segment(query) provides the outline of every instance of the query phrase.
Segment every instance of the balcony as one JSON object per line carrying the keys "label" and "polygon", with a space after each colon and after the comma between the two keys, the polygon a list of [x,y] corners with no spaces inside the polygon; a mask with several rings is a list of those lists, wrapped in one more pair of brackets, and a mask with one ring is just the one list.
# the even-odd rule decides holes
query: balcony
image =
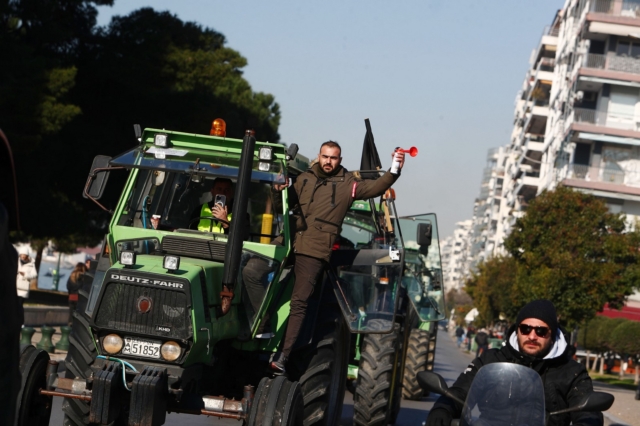
{"label": "balcony", "polygon": [[622,185],[640,188],[640,169],[636,169],[640,163],[640,160],[628,160],[625,162],[635,165],[635,167],[628,167],[626,171],[618,164],[612,163],[605,167],[594,167],[586,165],[571,164],[567,172],[567,179],[577,179],[592,182],[601,182],[613,184]]}
{"label": "balcony", "polygon": [[627,163],[633,163],[637,166],[631,168],[631,164],[625,164],[626,170],[620,167],[620,163],[617,164],[613,163],[609,164],[605,167],[593,167],[585,165],[571,164],[566,171],[566,175],[562,181],[564,186],[575,188],[599,197],[615,198],[620,199],[636,201],[640,201],[640,167],[638,167],[640,160],[628,160]]}
{"label": "balcony", "polygon": [[534,198],[537,192],[540,179],[539,171],[530,171],[526,172],[518,179],[516,188],[515,193],[518,198],[522,197],[521,204],[526,204],[530,199]]}
{"label": "balcony", "polygon": [[613,16],[617,16],[631,18],[640,18],[640,3],[633,0],[592,0],[591,2],[589,11],[592,13]]}
{"label": "balcony", "polygon": [[534,77],[534,81],[543,81],[548,82],[549,85],[553,80],[553,75],[555,64],[555,58],[542,57],[537,65],[536,70]]}
{"label": "balcony", "polygon": [[[534,155],[533,152],[539,153],[540,157],[543,151],[544,147],[544,140],[545,139],[533,136],[529,136],[526,140],[524,144],[524,154],[529,157],[531,157]],[[538,160],[540,158],[535,158]]]}
{"label": "balcony", "polygon": [[583,65],[585,68],[598,69],[610,71],[634,74],[640,74],[640,58],[637,58],[625,56],[620,56],[610,53],[606,55],[602,54],[594,54],[590,53],[585,56]]}
{"label": "balcony", "polygon": [[[633,117],[625,115],[621,115],[592,109],[576,108],[573,111],[573,124],[586,124],[600,127],[630,131],[636,132],[640,131],[640,117]],[[625,135],[621,134],[620,136],[636,137],[639,135]],[[596,130],[600,132],[605,132],[604,128]],[[606,132],[607,133],[617,133],[615,132]],[[581,129],[585,131],[590,129]]]}
{"label": "balcony", "polygon": [[549,97],[546,98],[533,100],[531,109],[528,115],[524,128],[524,133],[530,133],[536,135],[544,136],[546,129],[547,118],[549,114]]}

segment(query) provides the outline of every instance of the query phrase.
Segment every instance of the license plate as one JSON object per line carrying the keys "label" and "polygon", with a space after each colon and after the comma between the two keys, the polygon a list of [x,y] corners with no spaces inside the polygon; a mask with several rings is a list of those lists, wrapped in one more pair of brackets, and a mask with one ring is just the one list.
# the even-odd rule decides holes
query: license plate
{"label": "license plate", "polygon": [[151,358],[160,358],[160,351],[161,343],[157,341],[146,340],[142,339],[132,338],[125,337],[124,342],[125,342],[122,351],[123,354],[132,355]]}

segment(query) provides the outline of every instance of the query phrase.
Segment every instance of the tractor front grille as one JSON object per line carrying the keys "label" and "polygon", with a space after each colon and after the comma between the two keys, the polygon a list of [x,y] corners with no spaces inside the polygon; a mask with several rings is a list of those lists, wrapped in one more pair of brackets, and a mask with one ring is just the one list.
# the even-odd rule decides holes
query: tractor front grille
{"label": "tractor front grille", "polygon": [[226,244],[221,242],[196,238],[191,238],[167,236],[162,239],[162,249],[164,253],[203,259],[220,261],[223,262],[225,258]]}
{"label": "tractor front grille", "polygon": [[[97,312],[95,322],[98,327],[127,332],[183,339],[191,337],[188,296],[183,292],[174,290],[117,282],[109,282],[106,287]],[[138,308],[138,300],[144,296],[152,302],[149,312],[142,313]]]}

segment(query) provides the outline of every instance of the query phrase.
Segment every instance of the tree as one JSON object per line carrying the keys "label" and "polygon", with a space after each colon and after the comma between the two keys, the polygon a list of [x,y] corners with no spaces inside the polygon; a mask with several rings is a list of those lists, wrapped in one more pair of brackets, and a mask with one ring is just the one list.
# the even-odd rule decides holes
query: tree
{"label": "tree", "polygon": [[587,350],[593,351],[595,353],[599,353],[604,351],[607,349],[602,341],[598,338],[602,325],[611,320],[609,318],[601,316],[596,316],[596,317],[586,322],[579,330],[577,340],[578,344],[583,346]]}
{"label": "tree", "polygon": [[532,201],[523,217],[518,219],[511,234],[505,240],[505,247],[517,262],[516,284],[513,291],[514,305],[519,307],[534,299],[545,298],[554,302],[562,324],[574,326],[594,317],[597,311],[601,311],[606,303],[619,309],[640,281],[640,234],[636,231],[625,232],[624,214],[611,214],[602,200],[561,186],[554,191],[546,191]]}
{"label": "tree", "polygon": [[490,324],[499,318],[500,314],[504,314],[512,320],[517,316],[517,312],[512,301],[513,297],[513,288],[516,277],[516,263],[511,256],[497,256],[479,264],[477,272],[472,277],[467,280],[465,287],[479,312],[479,316],[476,322],[480,324]]}
{"label": "tree", "polygon": [[640,354],[640,323],[635,321],[626,320],[622,321],[612,330],[609,341],[610,341],[611,349],[620,354],[633,355]]}
{"label": "tree", "polygon": [[445,298],[447,307],[447,312],[450,312],[458,306],[464,305],[468,305],[472,306],[473,302],[469,295],[462,289],[450,289],[447,293]]}
{"label": "tree", "polygon": [[601,347],[607,350],[614,350],[613,345],[612,334],[614,329],[621,324],[627,320],[623,318],[609,318],[608,320],[603,322],[600,326],[598,330],[597,339],[596,343]]}
{"label": "tree", "polygon": [[[254,92],[241,74],[248,61],[236,51],[225,46],[226,40],[222,34],[194,23],[184,22],[168,12],[159,12],[146,8],[114,18],[108,28],[95,28],[96,5],[110,5],[113,0],[61,0],[57,2],[30,0],[16,0],[0,11],[0,57],[10,58],[10,66],[0,67],[0,125],[11,141],[16,163],[23,237],[41,248],[52,238],[60,250],[71,250],[79,245],[97,243],[104,234],[109,217],[94,204],[82,198],[82,192],[93,157],[98,154],[116,155],[135,146],[132,124],[139,123],[143,126],[208,134],[213,119],[219,117],[226,119],[228,137],[242,138],[245,129],[253,128],[259,140],[278,141],[279,107],[273,95]],[[117,194],[107,194],[104,202],[113,206]],[[108,191],[119,187],[116,176],[112,176]],[[0,181],[0,193],[9,193],[7,181]]]}

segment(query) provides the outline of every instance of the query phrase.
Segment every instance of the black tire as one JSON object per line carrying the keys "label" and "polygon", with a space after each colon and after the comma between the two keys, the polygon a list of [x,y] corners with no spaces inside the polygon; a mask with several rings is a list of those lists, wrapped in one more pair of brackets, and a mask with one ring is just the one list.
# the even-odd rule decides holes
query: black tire
{"label": "black tire", "polygon": [[437,327],[434,326],[433,322],[429,332],[429,341],[427,358],[426,365],[426,371],[433,371],[434,367],[435,359],[435,353],[437,341]]}
{"label": "black tire", "polygon": [[417,374],[422,371],[426,371],[430,340],[429,331],[417,329],[412,329],[410,333],[407,351],[406,354],[403,378],[403,386],[402,395],[404,399],[411,400],[419,400],[424,396],[424,392],[417,381]]}
{"label": "black tire", "polygon": [[[398,413],[401,388],[399,365],[401,365],[401,355],[400,324],[394,323],[393,332],[386,334],[369,334],[364,337],[361,349],[361,356],[356,387],[354,395],[354,424],[366,426],[372,426],[393,424]],[[373,319],[368,322],[367,328],[371,330],[390,329],[390,322],[382,319]]]}
{"label": "black tire", "polygon": [[[49,358],[47,352],[38,351],[34,346],[30,346],[21,354],[20,365],[20,370],[23,377],[23,389],[22,387],[17,413],[17,426],[48,426],[50,421],[50,417],[52,405],[52,397],[44,396],[39,394],[39,389],[46,389],[46,374]],[[33,356],[36,357],[31,364],[30,362]],[[42,352],[36,355],[36,352]]]}
{"label": "black tire", "polygon": [[[69,348],[65,362],[66,371],[65,378],[81,378],[85,379],[91,375],[91,368],[98,354],[95,345],[89,326],[89,321],[85,313],[90,286],[90,280],[86,280],[81,288],[78,292],[78,302],[76,310],[72,316],[72,328],[69,337]],[[63,426],[81,426],[89,424],[89,403],[76,399],[65,398],[62,404],[62,409],[64,413]]]}
{"label": "black tire", "polygon": [[301,388],[298,382],[292,382],[288,380],[283,376],[279,376],[273,379],[267,378],[263,378],[259,384],[254,399],[254,403],[246,426],[298,426],[303,424],[304,406]]}
{"label": "black tire", "polygon": [[319,313],[315,328],[313,341],[315,345],[311,350],[303,350],[293,353],[289,363],[293,368],[290,377],[295,378],[299,381],[304,401],[304,426],[334,426],[339,425],[341,417],[346,383],[350,338],[350,333],[337,304],[331,293],[332,303],[323,305]]}

